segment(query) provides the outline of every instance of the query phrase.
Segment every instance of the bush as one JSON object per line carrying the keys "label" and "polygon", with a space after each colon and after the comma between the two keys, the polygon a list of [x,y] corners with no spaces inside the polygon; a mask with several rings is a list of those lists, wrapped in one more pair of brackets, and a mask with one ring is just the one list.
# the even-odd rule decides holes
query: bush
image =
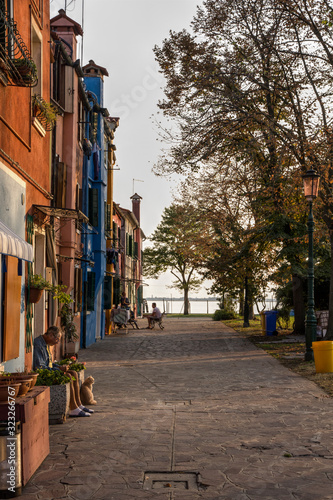
{"label": "bush", "polygon": [[215,321],[220,321],[224,320],[235,319],[236,317],[236,316],[235,312],[228,310],[223,309],[219,309],[214,312],[212,319]]}
{"label": "bush", "polygon": [[63,372],[59,370],[38,369],[36,371],[38,374],[36,385],[39,386],[43,386],[62,385],[68,383],[71,379],[71,375],[67,375]]}

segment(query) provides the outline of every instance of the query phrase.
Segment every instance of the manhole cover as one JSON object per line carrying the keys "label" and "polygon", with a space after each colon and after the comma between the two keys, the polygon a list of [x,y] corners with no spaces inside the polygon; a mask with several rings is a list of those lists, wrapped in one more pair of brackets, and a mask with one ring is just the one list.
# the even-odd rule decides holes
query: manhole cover
{"label": "manhole cover", "polygon": [[174,400],[172,401],[165,401],[165,405],[191,405],[191,400]]}
{"label": "manhole cover", "polygon": [[146,472],[144,476],[143,489],[148,490],[152,489],[157,490],[179,489],[186,490],[194,490],[198,491],[199,483],[198,479],[199,475],[198,473],[184,472]]}

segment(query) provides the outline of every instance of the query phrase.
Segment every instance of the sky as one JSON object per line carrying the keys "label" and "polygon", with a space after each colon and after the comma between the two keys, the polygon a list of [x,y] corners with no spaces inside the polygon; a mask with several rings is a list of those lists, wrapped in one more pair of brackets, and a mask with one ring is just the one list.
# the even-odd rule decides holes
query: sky
{"label": "sky", "polygon": [[[84,30],[82,67],[91,59],[108,70],[110,76],[105,78],[104,106],[108,108],[111,116],[120,117],[120,123],[115,135],[117,163],[114,175],[114,201],[126,209],[131,209],[131,196],[135,191],[143,198],[141,204],[141,226],[147,238],[160,222],[163,209],[172,203],[172,195],[181,179],[176,177],[171,180],[155,176],[152,172],[152,168],[157,159],[162,148],[166,146],[159,141],[158,127],[154,121],[159,118],[157,104],[163,96],[164,77],[159,73],[153,50],[154,45],[161,46],[163,39],[167,38],[170,30],[178,31],[189,27],[196,12],[196,6],[202,4],[202,0],[66,0],[50,0],[51,18],[58,14],[59,9],[67,7],[66,14],[82,25]],[[182,296],[180,292],[165,287],[172,282],[169,275],[164,275],[158,280],[144,280],[150,286],[144,288],[144,296]],[[203,288],[198,295],[207,296],[207,291]],[[84,16],[82,24],[82,5],[84,5]],[[81,57],[81,47],[78,56]]]}

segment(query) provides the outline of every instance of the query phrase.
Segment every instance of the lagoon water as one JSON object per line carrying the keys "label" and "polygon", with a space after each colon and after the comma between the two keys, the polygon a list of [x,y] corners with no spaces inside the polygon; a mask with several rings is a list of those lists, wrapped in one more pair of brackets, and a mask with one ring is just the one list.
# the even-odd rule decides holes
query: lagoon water
{"label": "lagoon water", "polygon": [[[152,309],[152,302],[156,301],[158,308],[168,314],[183,314],[184,310],[184,306],[183,301],[177,301],[166,298],[162,300],[158,300],[152,299],[147,298],[149,313]],[[190,314],[213,314],[215,310],[219,309],[219,301],[209,301],[205,300],[203,301],[190,301]],[[271,310],[275,305],[275,299],[271,298],[266,300],[266,305],[265,310]],[[255,314],[260,314],[256,307],[255,308]],[[262,304],[259,304],[259,308],[263,309]]]}

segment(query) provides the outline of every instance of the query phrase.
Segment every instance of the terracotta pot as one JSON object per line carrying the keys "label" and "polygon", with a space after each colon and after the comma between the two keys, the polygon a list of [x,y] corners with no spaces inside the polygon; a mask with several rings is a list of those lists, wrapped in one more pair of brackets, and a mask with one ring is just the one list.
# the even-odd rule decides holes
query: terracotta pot
{"label": "terracotta pot", "polygon": [[20,386],[18,394],[18,396],[21,396],[27,394],[27,393],[30,389],[32,380],[31,378],[29,379],[21,380],[17,379],[17,381],[19,380],[21,385]]}
{"label": "terracotta pot", "polygon": [[30,303],[38,303],[41,298],[44,290],[32,287],[30,287],[30,291],[29,300]]}
{"label": "terracotta pot", "polygon": [[21,383],[12,383],[9,381],[6,383],[1,381],[0,384],[0,402],[4,402],[8,401],[9,394],[8,389],[9,386],[13,389],[15,390],[15,394],[9,396],[12,398],[17,396],[21,385]]}
{"label": "terracotta pot", "polygon": [[[23,382],[28,381],[29,383],[29,390],[33,388],[36,382],[37,378],[35,375],[27,374],[11,374],[11,376],[9,377],[11,380]],[[39,375],[37,374],[36,374],[37,376]]]}

